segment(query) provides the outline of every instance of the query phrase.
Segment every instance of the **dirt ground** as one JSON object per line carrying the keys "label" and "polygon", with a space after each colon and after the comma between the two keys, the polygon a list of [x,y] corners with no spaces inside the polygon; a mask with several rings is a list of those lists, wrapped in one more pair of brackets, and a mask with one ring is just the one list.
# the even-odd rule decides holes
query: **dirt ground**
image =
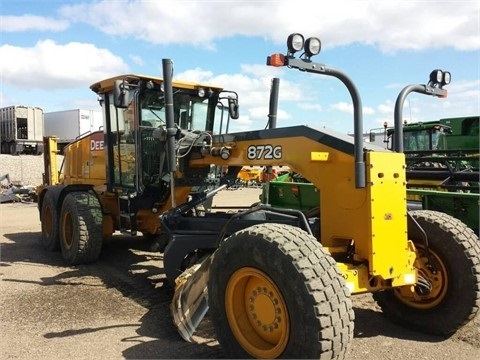
{"label": "dirt ground", "polygon": [[[172,321],[169,306],[173,290],[167,285],[162,266],[162,254],[149,252],[149,244],[140,238],[117,236],[104,244],[100,260],[94,264],[71,267],[65,265],[59,252],[49,253],[40,246],[40,225],[36,203],[0,203],[0,359],[117,359],[121,358],[136,359],[194,359],[220,358],[224,356],[207,315],[198,329],[193,343],[184,342],[177,333]],[[395,359],[443,359],[480,360],[480,316],[449,338],[445,339],[407,330],[387,321],[369,295],[357,295],[353,297],[355,314],[355,335],[348,359],[376,360]],[[221,191],[213,205],[221,205],[225,199],[252,203],[258,200],[258,190],[243,189],[234,191]]]}

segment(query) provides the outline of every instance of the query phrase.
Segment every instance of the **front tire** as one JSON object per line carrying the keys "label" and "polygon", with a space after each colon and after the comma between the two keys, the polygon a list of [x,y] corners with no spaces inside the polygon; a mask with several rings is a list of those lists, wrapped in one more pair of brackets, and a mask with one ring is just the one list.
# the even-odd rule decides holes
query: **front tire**
{"label": "front tire", "polygon": [[102,246],[102,222],[103,218],[100,204],[97,198],[94,194],[87,192],[73,192],[66,195],[62,207],[60,218],[60,242],[63,258],[73,265],[94,262],[99,258]]}
{"label": "front tire", "polygon": [[334,261],[322,248],[316,239],[297,227],[273,223],[256,225],[235,233],[224,241],[213,255],[208,286],[208,294],[211,317],[220,343],[228,356],[234,358],[320,358],[324,356],[330,359],[343,358],[347,352],[353,337],[354,316],[351,300],[343,278]]}
{"label": "front tire", "polygon": [[414,242],[417,249],[417,258],[415,264],[424,285],[418,285],[413,288],[408,286],[382,292],[374,293],[373,297],[377,302],[386,316],[396,323],[412,329],[436,335],[450,335],[473,318],[478,311],[480,303],[480,244],[478,238],[473,231],[457,219],[444,213],[427,210],[419,210],[410,212],[427,234],[429,258],[423,241],[418,231],[410,225],[408,230],[409,238]]}

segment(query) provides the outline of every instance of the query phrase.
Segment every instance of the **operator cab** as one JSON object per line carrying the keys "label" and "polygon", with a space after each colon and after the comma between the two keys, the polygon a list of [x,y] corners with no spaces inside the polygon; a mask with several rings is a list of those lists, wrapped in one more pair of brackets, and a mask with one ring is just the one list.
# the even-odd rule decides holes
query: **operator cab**
{"label": "operator cab", "polygon": [[[100,95],[100,101],[103,109],[105,122],[104,130],[106,149],[109,161],[107,167],[107,186],[109,190],[127,194],[131,197],[143,196],[149,203],[153,200],[163,202],[170,196],[169,186],[170,178],[167,151],[167,133],[174,133],[176,141],[176,157],[178,162],[190,145],[202,133],[208,138],[212,134],[221,134],[231,118],[238,118],[238,104],[236,93],[225,91],[221,88],[185,82],[173,82],[173,104],[174,128],[167,129],[165,98],[162,79],[137,75],[124,75],[102,81],[91,86],[92,90]],[[222,100],[228,100],[227,106],[223,104]],[[190,141],[180,141],[184,138],[190,138]],[[228,95],[224,93],[234,94],[235,96]],[[146,208],[152,204],[145,204]]]}

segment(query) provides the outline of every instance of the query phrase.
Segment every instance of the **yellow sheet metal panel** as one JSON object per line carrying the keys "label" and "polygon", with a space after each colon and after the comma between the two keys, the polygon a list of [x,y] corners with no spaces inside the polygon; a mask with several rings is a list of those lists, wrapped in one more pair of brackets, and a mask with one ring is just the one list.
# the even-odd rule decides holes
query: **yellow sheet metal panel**
{"label": "yellow sheet metal panel", "polygon": [[408,241],[407,230],[407,215],[405,165],[405,159],[403,153],[368,152],[367,157],[367,180],[369,195],[369,200],[371,204],[371,244],[369,261],[372,274],[387,279],[395,279],[396,284],[410,283],[416,280],[413,264],[414,258],[414,250]]}
{"label": "yellow sheet metal panel", "polygon": [[80,184],[101,185],[106,182],[106,168],[105,151],[103,141],[103,132],[94,132],[71,143],[64,148],[64,172],[65,184]]}
{"label": "yellow sheet metal panel", "polygon": [[106,150],[104,146],[104,132],[93,132],[90,137],[90,150],[88,153],[88,160],[85,160],[83,165],[84,169],[84,172],[88,171],[89,177],[96,184],[106,183]]}
{"label": "yellow sheet metal panel", "polygon": [[59,169],[57,159],[58,148],[57,145],[57,138],[53,136],[44,137],[43,143],[44,142],[44,175],[43,183],[46,185],[55,185],[60,183]]}

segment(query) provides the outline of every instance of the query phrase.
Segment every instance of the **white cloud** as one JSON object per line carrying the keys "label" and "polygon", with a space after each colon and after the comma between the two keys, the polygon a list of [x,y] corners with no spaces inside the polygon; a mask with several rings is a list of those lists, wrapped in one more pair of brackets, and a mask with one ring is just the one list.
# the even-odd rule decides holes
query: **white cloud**
{"label": "white cloud", "polygon": [[339,111],[344,113],[353,114],[353,107],[351,103],[341,102],[337,102],[339,103],[332,104],[329,106],[330,108],[331,109]]}
{"label": "white cloud", "polygon": [[378,105],[377,107],[377,111],[381,114],[393,114],[394,110],[394,104],[389,100],[388,100],[383,103]]}
{"label": "white cloud", "polygon": [[36,43],[34,47],[25,48],[9,45],[0,46],[0,68],[2,68],[2,82],[17,87],[50,89],[59,88],[70,88],[87,86],[99,79],[127,71],[128,67],[121,58],[113,54],[108,50],[98,48],[91,44],[72,42],[62,45],[50,40],[44,40]]}
{"label": "white cloud", "polygon": [[236,35],[259,36],[283,43],[287,32],[302,32],[307,36],[321,36],[326,46],[338,46],[356,43],[371,44],[386,52],[408,49],[414,50],[451,47],[455,49],[472,51],[480,49],[479,25],[480,5],[478,1],[383,1],[377,0],[365,1],[339,0],[321,8],[321,13],[311,10],[311,2],[306,0],[288,1],[289,0],[247,2],[243,1],[221,1],[209,2],[189,0],[183,1],[162,0],[158,1],[142,0],[103,0],[103,1],[62,6],[59,13],[72,22],[80,21],[85,22],[109,35],[130,36],[155,44],[185,43],[215,49],[214,40],[231,37]]}
{"label": "white cloud", "polygon": [[131,53],[130,58],[135,64],[139,66],[143,66],[144,65],[144,61],[143,60],[140,56],[132,54]]}
{"label": "white cloud", "polygon": [[0,16],[1,32],[13,32],[36,31],[53,31],[57,32],[65,30],[69,27],[69,22],[64,19],[54,19],[40,16],[30,15],[26,14],[21,16]]}
{"label": "white cloud", "polygon": [[228,133],[234,132],[250,131],[253,128],[258,129],[258,126],[253,126],[253,122],[249,117],[249,116],[240,115],[239,119],[231,120],[229,126]]}
{"label": "white cloud", "polygon": [[480,80],[472,81],[458,81],[453,83],[448,86],[448,95],[445,104],[455,108],[450,112],[465,115],[478,115],[480,112]]}
{"label": "white cloud", "polygon": [[311,110],[317,112],[323,111],[322,110],[322,106],[321,104],[313,103],[300,103],[299,102],[298,107],[305,110]]}
{"label": "white cloud", "polygon": [[[205,84],[209,83],[214,84],[212,81],[213,73],[210,71],[204,70],[198,67],[181,73],[175,74],[175,78],[179,80],[181,80],[200,83],[205,83]],[[219,83],[215,85],[222,86],[224,86]]]}

